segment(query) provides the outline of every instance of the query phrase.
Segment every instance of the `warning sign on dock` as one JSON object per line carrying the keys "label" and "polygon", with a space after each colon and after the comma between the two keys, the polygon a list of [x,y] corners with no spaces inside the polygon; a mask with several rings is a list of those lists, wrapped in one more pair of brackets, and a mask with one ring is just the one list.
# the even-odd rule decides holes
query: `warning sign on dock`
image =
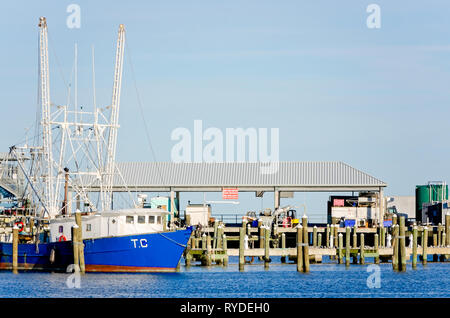
{"label": "warning sign on dock", "polygon": [[233,200],[237,200],[238,198],[238,189],[236,188],[223,188],[222,194],[222,198],[225,200],[229,199]]}

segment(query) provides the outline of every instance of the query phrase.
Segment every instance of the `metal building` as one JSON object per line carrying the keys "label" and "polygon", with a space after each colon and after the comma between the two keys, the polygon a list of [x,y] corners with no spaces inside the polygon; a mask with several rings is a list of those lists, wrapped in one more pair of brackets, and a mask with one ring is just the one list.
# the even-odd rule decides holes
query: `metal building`
{"label": "metal building", "polygon": [[[292,197],[293,192],[349,192],[372,191],[378,193],[380,211],[385,211],[383,193],[386,183],[362,171],[342,162],[280,162],[276,163],[246,162],[200,163],[144,162],[116,163],[119,173],[115,175],[113,185],[113,192],[129,191],[134,192],[170,192],[172,201],[182,192],[221,192],[225,188],[237,188],[239,192],[255,192],[256,196],[261,196],[266,192],[274,192],[274,208],[278,208],[282,197]],[[90,191],[99,191],[95,181],[86,188]],[[380,222],[384,214],[380,213]]]}

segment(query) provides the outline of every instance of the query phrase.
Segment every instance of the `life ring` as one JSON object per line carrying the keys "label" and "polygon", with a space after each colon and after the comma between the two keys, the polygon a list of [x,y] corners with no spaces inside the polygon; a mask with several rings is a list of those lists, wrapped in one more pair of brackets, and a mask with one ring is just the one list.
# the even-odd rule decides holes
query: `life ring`
{"label": "life ring", "polygon": [[68,240],[67,239],[64,235],[63,233],[59,238],[58,241],[60,242]]}
{"label": "life ring", "polygon": [[15,225],[16,226],[19,228],[19,232],[22,232],[23,231],[25,227],[23,222],[19,221],[20,222],[16,222]]}

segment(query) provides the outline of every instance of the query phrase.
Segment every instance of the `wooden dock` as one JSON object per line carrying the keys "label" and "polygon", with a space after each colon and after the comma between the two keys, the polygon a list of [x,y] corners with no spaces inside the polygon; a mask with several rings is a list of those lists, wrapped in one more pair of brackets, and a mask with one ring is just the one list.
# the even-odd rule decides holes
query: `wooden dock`
{"label": "wooden dock", "polygon": [[244,221],[240,227],[227,227],[219,222],[212,227],[202,229],[200,238],[198,233],[193,233],[185,253],[186,266],[191,266],[192,262],[200,261],[201,265],[210,266],[214,264],[227,265],[229,256],[239,257],[239,269],[243,270],[245,264],[252,263],[256,257],[263,261],[267,269],[272,257],[280,257],[283,264],[288,259],[297,263],[297,270],[308,273],[310,263],[321,263],[324,255],[332,261],[349,266],[353,264],[369,264],[368,260],[375,264],[392,262],[393,270],[400,271],[405,271],[407,262],[411,262],[414,269],[419,259],[425,267],[431,254],[434,262],[444,262],[450,260],[450,215],[447,215],[445,225],[440,224],[436,226],[406,226],[404,218],[394,219],[392,227],[386,228],[382,227],[364,228],[346,228],[333,224],[322,227],[308,226],[307,218],[303,218],[301,224],[292,228],[279,227],[270,229],[263,226],[251,227]]}

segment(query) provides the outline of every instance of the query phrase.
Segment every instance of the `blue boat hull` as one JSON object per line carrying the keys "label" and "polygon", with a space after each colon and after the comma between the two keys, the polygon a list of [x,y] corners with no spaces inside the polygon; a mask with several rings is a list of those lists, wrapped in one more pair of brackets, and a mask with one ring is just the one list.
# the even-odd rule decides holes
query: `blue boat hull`
{"label": "blue boat hull", "polygon": [[[83,240],[86,272],[152,272],[175,271],[192,232],[192,226],[186,229],[171,232],[144,234]],[[29,270],[39,270],[66,271],[67,267],[73,263],[73,250],[72,241],[38,244],[36,249],[36,244],[19,244],[18,251],[18,269]],[[12,269],[12,243],[0,243],[0,269]],[[52,250],[54,250],[54,256],[51,260]]]}

